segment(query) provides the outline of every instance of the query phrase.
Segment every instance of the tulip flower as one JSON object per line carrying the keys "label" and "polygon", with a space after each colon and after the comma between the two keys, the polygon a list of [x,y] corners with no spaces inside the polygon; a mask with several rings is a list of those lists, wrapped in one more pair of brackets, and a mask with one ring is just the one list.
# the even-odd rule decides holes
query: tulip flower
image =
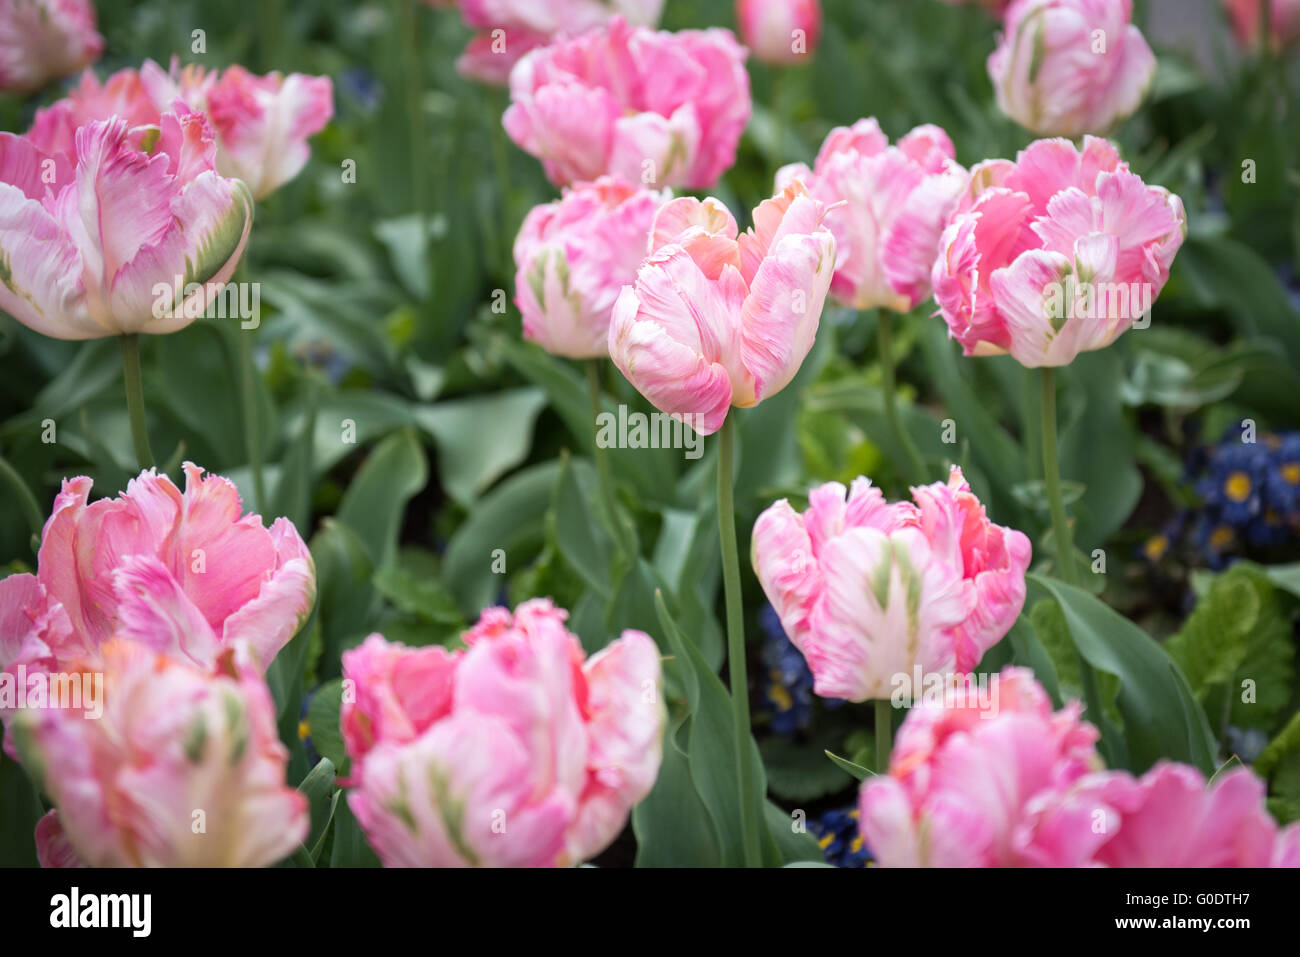
{"label": "tulip flower", "polygon": [[[881,867],[1068,866],[1087,859],[1118,822],[1113,810],[1085,799],[1070,801],[1070,788],[1103,765],[1095,746],[1099,733],[1081,719],[1077,701],[1054,713],[1049,698],[1026,668],[1009,668],[989,680],[987,700],[958,695],[951,704],[923,703],[911,709],[902,723],[888,771],[869,778],[860,790],[860,825],[864,841]],[[1093,829],[1094,820],[1102,822],[1101,834]]]}
{"label": "tulip flower", "polygon": [[838,301],[857,310],[882,309],[876,317],[880,359],[885,379],[883,391],[887,421],[914,480],[921,481],[927,473],[923,460],[901,423],[897,409],[890,312],[908,312],[930,295],[930,272],[940,234],[966,182],[966,171],[955,162],[953,145],[944,130],[932,125],[918,126],[891,147],[874,117],[832,130],[821,147],[812,170],[800,162],[781,168],[776,177],[778,189],[794,179],[802,179],[813,196],[828,207],[825,223],[836,238],[838,255],[830,294]]}
{"label": "tulip flower", "polygon": [[77,127],[91,120],[104,120],[115,114],[131,116],[133,125],[157,124],[157,115],[168,110],[177,99],[206,117],[216,144],[215,165],[221,175],[242,180],[259,201],[296,176],[310,157],[307,139],[325,127],[333,113],[331,79],[300,74],[255,76],[236,64],[218,73],[193,64],[182,69],[174,58],[168,72],[150,59],[139,70],[125,69],[117,72],[102,86],[89,71],[69,95],[38,113],[28,138],[46,150],[68,150]]}
{"label": "tulip flower", "polygon": [[39,89],[48,83],[75,72],[98,58],[103,51],[104,39],[97,31],[94,7],[90,0],[0,0],[0,90],[18,93],[28,93]]}
{"label": "tulip flower", "polygon": [[608,176],[593,183],[579,184],[565,191],[563,199],[535,207],[525,218],[514,246],[516,274],[516,302],[523,317],[524,336],[554,354],[578,358],[607,357],[610,313],[623,286],[633,284],[638,268],[644,258],[654,216],[670,194],[629,186]]}
{"label": "tulip flower", "polygon": [[891,698],[901,687],[910,688],[916,666],[926,675],[966,674],[975,668],[985,652],[1005,636],[1023,607],[1031,547],[1025,534],[992,523],[956,466],[947,481],[913,489],[914,502],[887,503],[880,490],[861,477],[848,489],[834,481],[810,491],[808,511],[800,515],[783,498],[764,511],[754,525],[751,556],[755,572],[789,639],[807,658],[817,695],[860,701]]}
{"label": "tulip flower", "polygon": [[647,185],[709,189],[734,161],[738,140],[749,118],[751,103],[744,49],[727,29],[689,30],[673,33],[632,26],[617,16],[608,25],[527,53],[510,74],[511,103],[502,120],[506,131],[518,146],[541,160],[547,175],[557,185],[593,180],[607,174]]}
{"label": "tulip flower", "polygon": [[1162,761],[1137,780],[1125,773],[1113,773],[1091,789],[1097,800],[1117,809],[1119,825],[1095,854],[1095,862],[1113,867],[1241,867],[1300,866],[1300,823],[1281,831],[1265,807],[1266,785],[1249,768],[1239,767],[1218,776],[1208,787],[1204,775],[1191,766]]}
{"label": "tulip flower", "polygon": [[559,37],[575,35],[605,24],[617,14],[633,25],[652,26],[658,23],[664,0],[481,0],[460,0],[461,13],[466,24],[478,31],[455,65],[461,75],[492,85],[505,86],[515,63],[527,52],[547,45]]}
{"label": "tulip flower", "polygon": [[822,28],[822,12],[819,0],[736,0],[736,17],[743,42],[760,61],[775,65],[788,65],[802,62],[811,56],[818,44]]}
{"label": "tulip flower", "polygon": [[310,553],[289,519],[279,518],[267,530],[257,515],[241,516],[241,501],[233,483],[187,462],[185,492],[151,469],[130,481],[123,496],[87,504],[92,482],[87,476],[65,480],[41,539],[37,575],[19,574],[0,580],[0,671],[22,663],[57,670],[74,661],[94,662],[111,636],[128,639],[197,667],[211,669],[220,655],[243,643],[251,659],[263,672],[305,621],[315,600],[315,571]]}
{"label": "tulip flower", "polygon": [[928,701],[908,711],[888,771],[864,782],[860,792],[861,836],[880,866],[929,867],[1300,867],[1300,824],[1280,830],[1264,807],[1265,785],[1247,768],[1227,772],[1207,786],[1204,775],[1190,766],[1162,761],[1140,778],[1123,771],[1106,771],[1095,747],[1099,732],[1081,719],[1078,701],[1054,712],[1046,694],[1026,668],[1008,668],[990,679],[985,693],[957,695],[947,702]]}
{"label": "tulip flower", "polygon": [[731,406],[750,407],[789,384],[812,345],[835,263],[835,238],[823,224],[826,209],[797,180],[753,211],[754,227],[741,236],[731,213],[716,199],[679,198],[664,205],[655,216],[649,246],[651,253],[638,270],[635,285],[623,287],[610,321],[610,356],[629,381],[656,407],[706,436],[720,430],[717,479],[718,509],[727,622],[736,760],[746,866],[759,866],[758,821],[762,809],[754,807],[747,682],[733,496],[733,431],[728,413]]}
{"label": "tulip flower", "polygon": [[306,797],[285,783],[288,752],[278,737],[274,701],[254,665],[233,647],[214,674],[131,641],[116,638],[103,645],[93,667],[102,670],[104,685],[103,715],[90,721],[74,710],[53,707],[20,710],[10,725],[24,765],[58,809],[41,820],[36,833],[38,852],[44,866],[266,867],[289,855],[307,835],[310,821]]}
{"label": "tulip flower", "polygon": [[1156,59],[1139,29],[1132,22],[1132,0],[1014,0],[1005,12],[1004,31],[987,63],[999,107],[1014,120],[1037,135],[1077,137],[1087,133],[1103,134],[1137,110],[1155,75]]}
{"label": "tulip flower", "polygon": [[[1269,45],[1272,50],[1279,51],[1300,42],[1300,0],[1269,0],[1267,8]],[[1241,45],[1252,50],[1260,46],[1265,6],[1262,0],[1224,0],[1224,4],[1230,17],[1233,29]]]}
{"label": "tulip flower", "polygon": [[355,691],[355,700],[344,703],[340,722],[354,770],[349,804],[385,866],[561,866],[579,863],[601,852],[625,826],[631,809],[652,789],[660,765],[665,710],[661,699],[659,652],[643,632],[629,631],[589,659],[564,624],[567,614],[544,598],[522,603],[513,615],[504,608],[488,609],[464,636],[467,649],[448,653],[440,648],[406,648],[375,635],[343,657],[344,678]]}
{"label": "tulip flower", "polygon": [[959,340],[966,355],[985,356],[1008,352],[1024,366],[1042,368],[1044,473],[1060,564],[1059,573],[1074,582],[1073,545],[1060,494],[1053,367],[1070,364],[1079,353],[1104,348],[1148,313],[1167,280],[1171,264],[1186,235],[1185,216],[1181,200],[1162,187],[1146,185],[1121,159],[1111,142],[1084,136],[1082,150],[1062,139],[1036,141],[1019,154],[1016,161],[989,160],[972,168],[970,186],[961,197],[941,237],[932,275],[935,298],[952,337]]}
{"label": "tulip flower", "polygon": [[[0,285],[0,307],[28,327],[56,339],[88,339],[121,334],[173,332],[189,324],[229,278],[244,247],[252,219],[252,200],[244,183],[221,176],[214,168],[215,146],[204,116],[177,104],[150,128],[133,128],[122,118],[85,122],[57,149],[46,149],[23,137],[0,132],[0,208],[11,225],[0,237],[0,254],[6,264],[5,282]],[[154,286],[169,290],[162,298]]]}
{"label": "tulip flower", "polygon": [[835,263],[836,239],[823,223],[826,209],[797,181],[753,211],[754,227],[738,237],[737,222],[721,202],[683,197],[663,205],[654,219],[650,253],[637,272],[635,282],[621,291],[609,322],[610,357],[633,385],[660,410],[680,419],[704,436],[719,430],[731,406],[751,407],[788,385],[813,343]]}

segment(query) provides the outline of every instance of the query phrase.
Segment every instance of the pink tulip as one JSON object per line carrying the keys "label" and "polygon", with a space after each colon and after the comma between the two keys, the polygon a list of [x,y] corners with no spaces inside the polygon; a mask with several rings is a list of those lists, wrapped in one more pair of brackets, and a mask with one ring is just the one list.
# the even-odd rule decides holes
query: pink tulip
{"label": "pink tulip", "polygon": [[224,176],[242,180],[259,200],[299,174],[311,154],[306,140],[324,128],[333,115],[332,84],[328,77],[273,73],[259,77],[236,65],[218,73],[193,64],[182,69],[174,58],[169,72],[150,60],[140,70],[126,69],[117,72],[102,86],[88,70],[77,88],[49,108],[38,111],[29,138],[45,151],[70,149],[75,128],[89,121],[105,120],[116,114],[129,117],[132,126],[157,125],[159,116],[179,99],[191,109],[204,114],[216,140],[215,168]]}
{"label": "pink tulip", "polygon": [[1039,135],[1077,137],[1087,133],[1103,134],[1137,110],[1154,77],[1157,61],[1141,32],[1132,22],[1132,0],[1014,0],[1005,13],[1004,30],[996,50],[989,56],[988,67],[1000,108],[1019,124]]}
{"label": "pink tulip", "polygon": [[753,526],[752,562],[766,596],[778,614],[788,637],[807,659],[817,695],[854,700],[885,699],[912,686],[916,667],[925,675],[966,674],[976,667],[986,651],[1004,637],[1023,608],[1031,546],[1024,533],[992,524],[956,466],[947,482],[912,489],[916,503],[891,503],[865,478],[856,479],[849,490],[834,481],[810,491],[808,510],[800,516],[783,498],[764,511]]}
{"label": "pink tulip", "polygon": [[87,339],[127,333],[169,333],[192,323],[230,277],[243,250],[252,220],[252,200],[245,185],[215,172],[213,136],[203,116],[178,103],[149,127],[132,127],[121,117],[84,123],[66,140],[67,151],[46,149],[22,137],[0,132],[0,257],[5,263],[5,281],[0,284],[0,308],[39,333],[58,339]]}
{"label": "pink tulip", "polygon": [[911,708],[899,732],[887,773],[868,778],[860,792],[860,824],[864,841],[882,867],[1066,866],[1085,860],[1117,825],[1114,813],[1102,805],[1069,797],[1075,785],[1102,766],[1095,748],[1097,729],[1079,720],[1080,707],[1076,702],[1053,714],[1049,698],[1026,668],[1007,668],[989,685],[992,707],[977,706],[969,696],[948,707],[927,703]]}
{"label": "pink tulip", "polygon": [[1265,783],[1244,766],[1221,774],[1208,788],[1203,774],[1188,765],[1161,762],[1137,780],[1124,773],[1110,774],[1104,785],[1095,789],[1099,798],[1118,809],[1120,823],[1116,832],[1097,850],[1096,861],[1114,867],[1245,867],[1300,866],[1300,860],[1287,860],[1293,849],[1300,845],[1300,825],[1293,825],[1280,835],[1278,826],[1265,808]]}
{"label": "pink tulip", "polygon": [[221,654],[243,642],[262,671],[298,630],[315,603],[315,569],[308,549],[288,519],[277,519],[268,530],[257,515],[240,516],[242,506],[234,484],[186,462],[186,490],[182,493],[167,477],[150,470],[133,479],[122,496],[87,504],[92,479],[80,477],[65,481],[44,530],[36,575],[12,575],[0,581],[0,670],[23,664],[55,669],[75,660],[93,661],[109,637],[123,637],[202,668],[211,668]]}
{"label": "pink tulip", "polygon": [[835,262],[836,240],[822,222],[826,209],[797,181],[753,211],[754,227],[738,237],[735,219],[718,200],[682,197],[665,204],[655,217],[648,256],[637,271],[635,285],[624,287],[614,306],[609,329],[609,355],[630,382],[658,409],[684,421],[704,436],[719,430],[731,406],[750,407],[787,386],[813,344]]}
{"label": "pink tulip", "polygon": [[616,14],[635,25],[652,26],[657,23],[663,7],[663,0],[515,0],[460,0],[462,16],[467,24],[478,31],[456,64],[458,72],[467,77],[498,86],[506,85],[513,65],[525,54],[565,36],[572,36],[605,24]]}
{"label": "pink tulip", "polygon": [[744,50],[729,31],[718,29],[672,33],[631,26],[618,16],[609,25],[528,53],[516,66],[510,77],[511,104],[502,121],[513,142],[541,160],[548,176],[557,186],[613,174],[630,183],[700,189],[711,187],[734,161],[738,140],[750,116],[751,104]]}
{"label": "pink tulip", "polygon": [[0,0],[0,90],[24,94],[39,89],[50,82],[75,72],[98,58],[104,49],[103,37],[97,32],[94,7],[89,0]]}
{"label": "pink tulip", "polygon": [[1066,365],[1082,352],[1105,348],[1147,312],[1165,284],[1174,257],[1186,234],[1182,200],[1162,187],[1149,187],[1120,160],[1115,146],[1104,140],[1085,136],[1082,151],[1064,139],[1035,141],[1015,161],[989,160],[971,170],[971,181],[942,235],[932,275],[935,298],[952,336],[960,341],[966,355],[1010,354],[1026,367]]}
{"label": "pink tulip", "polygon": [[535,207],[525,219],[515,243],[516,302],[523,316],[524,336],[554,353],[575,358],[607,357],[610,313],[622,287],[633,283],[646,250],[653,219],[668,193],[630,187],[608,176],[596,181],[566,190],[563,199]]}
{"label": "pink tulip", "polygon": [[388,866],[553,866],[579,863],[601,852],[625,826],[631,808],[649,793],[658,774],[665,709],[660,699],[660,656],[650,637],[631,630],[586,660],[577,638],[565,629],[566,613],[541,598],[521,604],[514,614],[500,608],[487,610],[464,636],[468,649],[449,653],[390,644],[377,635],[343,656],[344,678],[354,686],[355,701],[344,700],[341,722],[354,769],[349,804],[382,862]]}
{"label": "pink tulip", "polygon": [[[1300,43],[1300,0],[1270,0],[1269,13],[1270,47],[1276,51]],[[1223,0],[1230,16],[1236,36],[1243,47],[1254,49],[1259,46],[1263,9],[1262,0]]]}
{"label": "pink tulip", "polygon": [[59,810],[39,823],[36,836],[41,862],[47,866],[266,866],[286,857],[307,836],[309,817],[306,797],[284,783],[288,752],[279,739],[271,695],[250,661],[234,648],[216,674],[167,657],[133,642],[115,639],[104,645],[94,666],[104,672],[104,710],[99,720],[86,720],[76,711],[54,708],[20,710],[11,727],[25,766]]}
{"label": "pink tulip", "polygon": [[836,238],[838,255],[830,292],[837,301],[859,310],[880,307],[906,313],[930,296],[930,273],[941,232],[968,178],[965,170],[955,162],[953,144],[941,128],[929,125],[917,127],[891,147],[874,117],[832,130],[821,147],[813,171],[803,164],[794,164],[777,171],[778,189],[794,179],[802,179],[814,197],[829,207],[825,222]]}
{"label": "pink tulip", "polygon": [[822,12],[819,0],[736,0],[736,17],[743,41],[759,60],[773,65],[788,65],[806,61],[815,51],[822,31]]}

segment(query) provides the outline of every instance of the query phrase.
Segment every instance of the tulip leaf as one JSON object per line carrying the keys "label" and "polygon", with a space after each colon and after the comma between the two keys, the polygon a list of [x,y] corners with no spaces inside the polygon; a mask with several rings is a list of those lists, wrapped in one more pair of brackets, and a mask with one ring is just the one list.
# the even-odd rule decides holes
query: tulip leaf
{"label": "tulip leaf", "polygon": [[339,506],[337,517],[339,522],[349,527],[363,544],[374,566],[383,568],[394,559],[406,503],[425,487],[428,472],[424,451],[411,431],[404,430],[386,437],[369,455],[352,481]]}
{"label": "tulip leaf", "polygon": [[1031,573],[1029,580],[1058,601],[1077,651],[1092,668],[1120,679],[1115,703],[1123,719],[1123,732],[1113,726],[1100,699],[1089,696],[1087,718],[1101,726],[1103,751],[1111,765],[1141,773],[1162,757],[1193,764],[1209,776],[1217,766],[1217,745],[1202,709],[1186,688],[1186,681],[1174,660],[1142,630],[1089,593],[1056,580]]}
{"label": "tulip leaf", "polygon": [[540,389],[524,388],[446,401],[416,408],[415,417],[420,426],[435,439],[438,449],[438,467],[443,486],[452,498],[467,507],[500,477],[526,459],[531,446],[534,424],[545,403],[545,395]]}
{"label": "tulip leaf", "polygon": [[839,756],[826,749],[823,753],[838,767],[849,774],[855,779],[860,782],[874,775],[874,772],[845,758]]}

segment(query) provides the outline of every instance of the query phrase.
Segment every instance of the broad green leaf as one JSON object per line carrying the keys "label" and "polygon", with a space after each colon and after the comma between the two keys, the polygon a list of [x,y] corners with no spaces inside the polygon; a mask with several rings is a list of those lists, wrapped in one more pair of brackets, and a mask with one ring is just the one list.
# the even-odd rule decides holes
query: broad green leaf
{"label": "broad green leaf", "polygon": [[443,486],[454,500],[468,506],[500,477],[526,459],[531,446],[535,421],[545,404],[545,394],[539,389],[525,388],[446,401],[416,408],[415,419],[434,438],[438,447],[438,467]]}
{"label": "broad green leaf", "polygon": [[369,455],[348,487],[339,506],[337,520],[352,530],[363,544],[374,566],[383,567],[391,563],[395,554],[406,502],[425,487],[428,473],[424,452],[411,430],[404,430],[388,436]]}
{"label": "broad green leaf", "polygon": [[[1103,745],[1109,764],[1140,773],[1162,758],[1192,763],[1208,775],[1215,771],[1217,746],[1200,705],[1185,691],[1186,683],[1173,660],[1145,632],[1087,592],[1061,582],[1033,574],[1029,580],[1058,600],[1078,652],[1093,668],[1116,676],[1121,684],[1115,701],[1123,720],[1122,740],[1107,720],[1102,720]],[[1088,719],[1097,722],[1105,713],[1100,701],[1088,695]]]}

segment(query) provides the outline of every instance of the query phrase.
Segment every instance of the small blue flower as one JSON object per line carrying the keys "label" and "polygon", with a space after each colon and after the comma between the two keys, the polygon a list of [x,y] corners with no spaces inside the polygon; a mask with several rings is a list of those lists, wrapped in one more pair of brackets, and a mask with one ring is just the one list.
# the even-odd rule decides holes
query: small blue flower
{"label": "small blue flower", "polygon": [[869,850],[865,847],[859,829],[859,809],[854,807],[844,809],[828,811],[819,819],[811,822],[811,829],[822,849],[826,862],[838,867],[866,867],[873,859]]}
{"label": "small blue flower", "polygon": [[762,683],[764,705],[771,715],[773,731],[786,738],[807,727],[811,719],[813,677],[802,654],[787,638],[777,615],[770,605],[765,604],[759,615],[760,626],[765,636],[761,657],[764,668]]}

